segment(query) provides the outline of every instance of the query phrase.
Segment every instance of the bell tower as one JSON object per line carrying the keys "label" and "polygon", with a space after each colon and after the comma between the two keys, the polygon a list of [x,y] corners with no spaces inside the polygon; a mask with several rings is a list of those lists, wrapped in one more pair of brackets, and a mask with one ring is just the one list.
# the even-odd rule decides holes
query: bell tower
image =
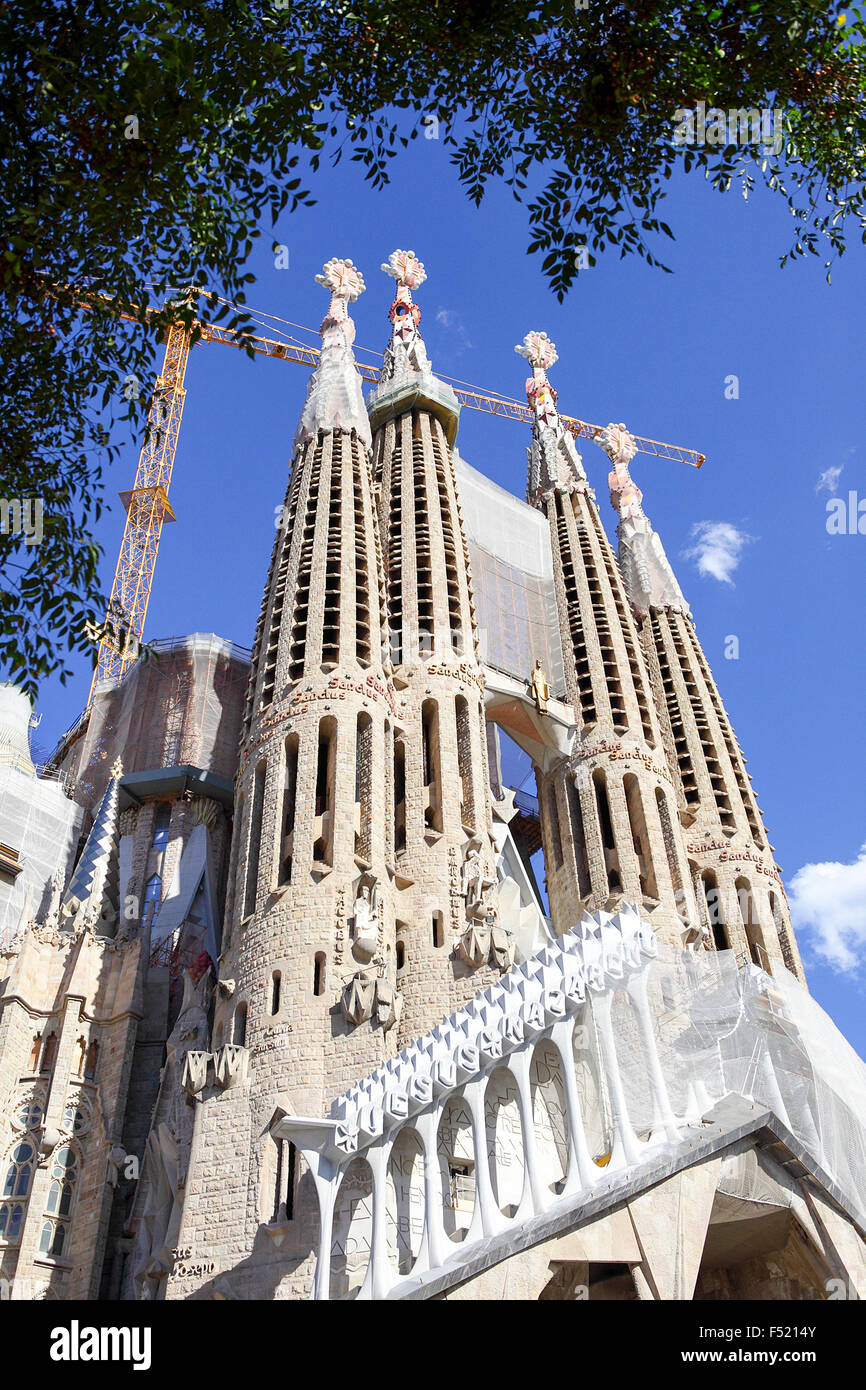
{"label": "bell tower", "polygon": [[238,1293],[259,1298],[292,1269],[292,1293],[302,1293],[316,1206],[309,1173],[298,1183],[298,1156],[277,1146],[267,1130],[276,1110],[318,1116],[341,1085],[396,1053],[397,990],[393,892],[387,839],[390,760],[396,704],[386,656],[381,555],[370,468],[370,429],[352,349],[355,329],[347,309],[365,287],[351,260],[331,259],[317,279],[330,293],[319,364],[313,373],[294,441],[293,462],[255,639],[235,799],[235,830],[211,1054],[193,1054],[184,1079],[199,1108],[188,1173],[198,1199],[186,1204],[178,1244],[195,1255],[193,1265],[176,1265],[168,1296],[183,1297],[210,1275],[224,1274],[222,1250],[246,1250]]}
{"label": "bell tower", "polygon": [[557,415],[557,395],[546,375],[559,356],[547,334],[532,331],[516,349],[533,367],[525,386],[533,418],[527,500],[544,513],[549,521],[568,695],[578,722],[572,754],[537,776],[551,912],[557,932],[569,929],[585,910],[614,909],[622,901],[641,904],[658,934],[678,945],[695,917],[694,898],[676,806],[676,791],[667,759],[645,659],[619,567],[599,515],[594,496],[572,438]]}
{"label": "bell tower", "polygon": [[388,750],[393,786],[390,834],[396,890],[398,980],[404,1005],[400,1039],[410,1040],[471,996],[511,963],[511,945],[497,924],[495,859],[487,758],[483,671],[479,659],[468,550],[459,506],[451,448],[457,432],[459,406],[452,390],[434,376],[419,329],[421,314],[412,294],[426,279],[424,267],[411,251],[395,251],[381,268],[397,282],[389,315],[392,331],[379,384],[367,397],[373,437],[373,464],[384,550],[390,653],[399,707]]}
{"label": "bell tower", "polygon": [[624,425],[609,425],[600,441],[613,462],[609,481],[611,502],[618,516],[619,561],[631,609],[640,627],[643,648],[651,676],[670,765],[676,780],[678,813],[682,824],[704,942],[719,949],[731,948],[771,972],[781,964],[804,982],[804,974],[791,923],[785,892],[742,753],[698,637],[691,614],[658,537],[644,511],[641,494],[628,469],[637,449]]}

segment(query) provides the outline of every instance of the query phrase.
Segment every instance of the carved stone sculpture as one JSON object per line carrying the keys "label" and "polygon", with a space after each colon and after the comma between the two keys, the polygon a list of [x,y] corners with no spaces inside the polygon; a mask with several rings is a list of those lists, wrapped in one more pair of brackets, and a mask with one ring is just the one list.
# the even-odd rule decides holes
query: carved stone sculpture
{"label": "carved stone sculpture", "polygon": [[484,919],[488,913],[484,898],[486,891],[493,886],[495,880],[487,875],[481,856],[480,849],[477,841],[471,841],[463,864],[462,883],[462,891],[466,901],[466,914],[469,919]]}
{"label": "carved stone sculpture", "polygon": [[369,875],[360,888],[354,903],[354,924],[353,951],[359,959],[367,961],[375,954],[378,943],[379,917],[379,902],[378,885],[375,877]]}
{"label": "carved stone sculpture", "polygon": [[536,659],[534,668],[531,677],[531,685],[533,697],[537,708],[540,713],[546,713],[551,693],[545,672],[540,659]]}
{"label": "carved stone sculpture", "polygon": [[375,1000],[376,986],[376,976],[374,972],[361,970],[353,976],[344,989],[341,998],[342,1011],[348,1021],[357,1025],[369,1019],[372,1015]]}

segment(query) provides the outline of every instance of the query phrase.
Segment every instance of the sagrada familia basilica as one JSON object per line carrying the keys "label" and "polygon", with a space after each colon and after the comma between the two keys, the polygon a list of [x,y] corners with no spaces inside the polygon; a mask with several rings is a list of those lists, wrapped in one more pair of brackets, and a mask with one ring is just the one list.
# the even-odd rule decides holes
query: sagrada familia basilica
{"label": "sagrada familia basilica", "polygon": [[[396,284],[382,374],[365,401],[354,355],[350,305],[366,287],[352,261],[332,259],[317,278],[331,296],[297,434],[252,652],[210,633],[162,640],[118,682],[103,685],[38,775],[29,751],[30,701],[11,685],[0,688],[0,1281],[11,1299],[811,1299],[866,1297],[866,1068],[808,992],[785,892],[748,771],[682,592],[629,471],[636,444],[622,424],[604,430],[617,548],[557,403],[554,344],[540,331],[522,340],[532,421],[525,503],[470,467],[457,450],[459,403],[426,354],[415,296],[427,276],[413,252],[395,251],[383,268]],[[499,752],[504,733],[532,760],[538,797],[504,786]],[[535,879],[542,850],[546,896]]]}

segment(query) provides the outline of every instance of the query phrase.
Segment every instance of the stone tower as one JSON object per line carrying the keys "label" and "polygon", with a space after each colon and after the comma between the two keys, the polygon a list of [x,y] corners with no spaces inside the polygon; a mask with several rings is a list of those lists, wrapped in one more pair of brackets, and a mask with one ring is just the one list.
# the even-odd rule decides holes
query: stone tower
{"label": "stone tower", "polygon": [[619,566],[605,531],[575,443],[560,420],[546,370],[558,360],[554,345],[546,334],[532,332],[516,350],[528,359],[534,372],[525,385],[534,418],[526,500],[544,512],[549,521],[568,695],[578,723],[572,754],[537,776],[551,914],[558,933],[571,927],[584,910],[610,909],[623,900],[642,905],[657,932],[673,944],[682,944],[684,930],[695,921],[695,904],[676,803],[676,790],[667,759],[645,658]]}
{"label": "stone tower", "polygon": [[786,896],[742,754],[696,632],[692,618],[659,539],[642,507],[642,494],[630,476],[629,466],[637,448],[623,425],[609,425],[601,441],[613,464],[609,479],[611,502],[618,515],[619,562],[632,611],[639,625],[671,768],[676,780],[679,817],[687,835],[687,853],[704,939],[719,949],[731,948],[771,971],[781,963],[803,980],[803,970],[790,921]]}
{"label": "stone tower", "polygon": [[294,1162],[269,1137],[266,1129],[276,1109],[316,1115],[344,1083],[395,1052],[397,1011],[393,891],[388,866],[386,798],[395,708],[394,689],[386,673],[381,557],[370,470],[370,429],[352,349],[354,329],[347,307],[365,288],[351,261],[333,259],[317,278],[332,294],[322,330],[323,345],[294,440],[294,460],[256,634],[236,790],[235,829],[211,1059],[197,1078],[186,1078],[202,1102],[190,1164],[190,1190],[197,1192],[180,1228],[180,1247],[196,1250],[196,1272],[177,1264],[168,1296],[179,1296],[202,1285],[202,1273],[226,1272],[223,1250],[246,1251],[245,1296],[273,1293],[270,1270],[279,1260],[283,1276],[297,1249],[297,1292],[304,1291],[303,1256],[310,1244],[304,1221],[288,1222],[296,1200]]}
{"label": "stone tower", "polygon": [[396,888],[398,975],[403,1003],[400,1039],[411,1039],[473,994],[510,963],[510,944],[496,924],[495,869],[484,710],[484,678],[479,659],[468,552],[457,494],[451,449],[457,430],[459,406],[452,390],[433,375],[419,328],[420,312],[411,295],[427,276],[413,252],[395,251],[382,269],[396,280],[396,295],[389,311],[392,333],[379,383],[368,399],[373,438],[373,468],[379,501],[394,684],[399,694],[399,712],[389,753],[393,770],[392,845]]}

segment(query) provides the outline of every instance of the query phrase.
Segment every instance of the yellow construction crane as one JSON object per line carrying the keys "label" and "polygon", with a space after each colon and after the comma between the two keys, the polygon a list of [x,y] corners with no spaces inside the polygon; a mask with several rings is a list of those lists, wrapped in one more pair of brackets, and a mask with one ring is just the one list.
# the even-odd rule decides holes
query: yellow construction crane
{"label": "yellow construction crane", "polygon": [[[163,363],[150,407],[145,438],[132,491],[119,494],[126,509],[126,521],[109,601],[109,606],[88,701],[88,708],[99,683],[119,679],[137,657],[143,632],[163,523],[175,520],[169,501],[169,490],[185,395],[184,381],[193,332],[198,331],[202,342],[216,342],[315,368],[320,350],[298,342],[289,343],[264,336],[239,334],[215,324],[195,323],[192,328],[176,324],[168,330]],[[526,422],[533,418],[527,405],[516,400],[452,383],[455,394],[463,407]],[[706,457],[693,450],[633,435],[640,452],[700,467]],[[559,417],[574,437],[595,440],[603,428],[565,415]],[[357,364],[362,380],[378,383],[379,367],[366,363]],[[105,295],[77,295],[81,307],[91,308],[96,300],[107,306],[111,302]],[[139,322],[135,315],[121,312],[117,316]],[[228,308],[245,311],[228,303]],[[211,293],[194,289],[191,293]]]}

